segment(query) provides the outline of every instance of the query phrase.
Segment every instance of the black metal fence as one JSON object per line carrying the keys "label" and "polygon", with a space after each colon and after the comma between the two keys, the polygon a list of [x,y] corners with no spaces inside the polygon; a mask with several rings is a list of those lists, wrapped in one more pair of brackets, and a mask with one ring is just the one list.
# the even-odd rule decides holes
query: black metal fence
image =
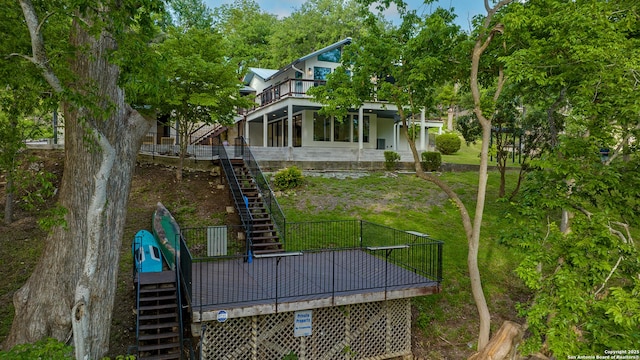
{"label": "black metal fence", "polygon": [[[443,277],[442,250],[443,242],[434,240],[425,234],[403,231],[367,222],[354,220],[300,223],[288,223],[286,231],[289,240],[285,252],[262,257],[256,256],[247,261],[246,255],[231,250],[238,249],[242,239],[233,239],[240,228],[232,227],[226,228],[228,239],[226,255],[193,257],[192,261],[194,273],[189,276],[193,290],[189,295],[194,307],[199,307],[244,303],[260,304],[277,303],[301,299],[328,298],[360,292],[386,292],[390,290],[424,286],[438,286]],[[210,228],[184,229],[185,248],[194,249],[193,254],[205,254],[203,247],[207,244],[207,253],[211,253]]]}
{"label": "black metal fence", "polygon": [[[161,156],[180,157],[180,147],[174,138],[161,138],[159,142],[156,139],[156,134],[150,133],[144,139],[140,149],[140,153],[155,156]],[[218,152],[221,145],[219,141],[211,141],[210,143],[206,144],[202,142],[198,142],[198,138],[192,136],[186,149],[186,158],[189,158],[201,160],[207,160],[215,158],[219,155]]]}

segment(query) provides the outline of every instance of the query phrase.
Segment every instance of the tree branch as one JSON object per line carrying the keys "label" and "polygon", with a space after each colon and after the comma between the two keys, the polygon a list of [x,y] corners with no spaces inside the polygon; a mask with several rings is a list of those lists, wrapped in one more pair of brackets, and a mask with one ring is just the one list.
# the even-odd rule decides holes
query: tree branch
{"label": "tree branch", "polygon": [[618,267],[620,263],[623,258],[624,257],[620,256],[617,262],[608,275],[604,281],[601,287],[594,293],[594,297],[598,295],[599,292],[603,290],[609,280]]}
{"label": "tree branch", "polygon": [[612,161],[616,158],[621,154],[625,144],[633,137],[632,131],[635,130],[640,130],[640,123],[639,123],[630,131],[629,131],[627,135],[621,140],[611,156],[604,162],[604,165],[610,165]]}
{"label": "tree branch", "polygon": [[19,0],[30,35],[32,47],[32,57],[28,58],[29,60],[41,69],[46,80],[56,93],[60,93],[63,91],[63,87],[60,81],[51,68],[49,62],[44,45],[44,41],[40,26],[45,22],[39,22],[37,14],[31,0]]}

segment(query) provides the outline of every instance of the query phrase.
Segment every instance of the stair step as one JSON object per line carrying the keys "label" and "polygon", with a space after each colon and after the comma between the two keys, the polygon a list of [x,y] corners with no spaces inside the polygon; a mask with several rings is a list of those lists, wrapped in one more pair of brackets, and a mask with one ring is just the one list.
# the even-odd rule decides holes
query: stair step
{"label": "stair step", "polygon": [[177,313],[172,313],[153,314],[147,315],[140,315],[139,318],[140,321],[152,320],[169,319],[173,319],[177,318]]}
{"label": "stair step", "polygon": [[252,234],[258,234],[271,233],[276,232],[276,230],[272,228],[262,228],[260,229],[254,229],[252,230]]}
{"label": "stair step", "polygon": [[160,322],[162,323],[149,324],[139,325],[139,330],[149,330],[166,328],[177,327],[179,326],[178,322]]}
{"label": "stair step", "polygon": [[138,352],[142,352],[159,350],[163,350],[175,348],[178,349],[180,348],[180,344],[176,342],[171,342],[167,343],[159,344],[154,344],[142,345],[138,346]]}
{"label": "stair step", "polygon": [[169,284],[172,286],[153,288],[142,288],[140,289],[140,293],[158,293],[175,292],[176,290],[175,284]]}
{"label": "stair step", "polygon": [[258,255],[263,254],[280,253],[285,251],[282,249],[262,249],[260,250],[255,250],[254,249],[253,254]]}
{"label": "stair step", "polygon": [[154,296],[148,296],[150,297],[145,296],[141,296],[140,298],[140,302],[160,301],[169,300],[175,300],[176,298],[175,293],[174,295]]}
{"label": "stair step", "polygon": [[175,303],[172,303],[168,304],[156,305],[144,306],[140,306],[139,310],[142,311],[160,310],[167,309],[173,309],[177,308],[177,304]]}
{"label": "stair step", "polygon": [[278,236],[270,235],[264,235],[264,234],[260,236],[252,236],[252,240],[255,242],[257,241],[264,242],[264,240],[267,240],[278,239]]}
{"label": "stair step", "polygon": [[178,336],[180,335],[176,332],[163,332],[165,333],[149,334],[140,334],[138,340],[140,341],[161,340],[180,337]]}
{"label": "stair step", "polygon": [[178,353],[165,354],[149,356],[140,357],[137,359],[142,360],[167,360],[180,359],[180,352],[176,352]]}
{"label": "stair step", "polygon": [[276,246],[281,247],[282,244],[278,242],[269,242],[267,243],[253,243],[253,248],[262,248],[272,246]]}

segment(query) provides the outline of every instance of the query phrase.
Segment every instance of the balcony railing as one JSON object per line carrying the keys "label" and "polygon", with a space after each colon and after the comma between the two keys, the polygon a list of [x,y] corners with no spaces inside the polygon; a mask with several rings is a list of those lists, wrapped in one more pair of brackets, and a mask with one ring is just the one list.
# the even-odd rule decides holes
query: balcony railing
{"label": "balcony railing", "polygon": [[267,88],[264,91],[257,95],[258,107],[262,107],[278,101],[283,98],[288,97],[308,97],[307,93],[309,89],[317,86],[324,85],[326,81],[319,80],[297,79],[290,79],[283,82]]}

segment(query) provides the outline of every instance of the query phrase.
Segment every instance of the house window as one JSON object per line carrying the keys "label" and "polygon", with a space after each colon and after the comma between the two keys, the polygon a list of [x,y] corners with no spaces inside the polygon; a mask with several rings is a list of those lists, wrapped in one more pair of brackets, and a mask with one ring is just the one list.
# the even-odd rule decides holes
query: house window
{"label": "house window", "polygon": [[[364,144],[369,142],[370,127],[370,117],[365,115],[364,117],[363,115],[363,140]],[[358,115],[353,115],[352,123],[353,125],[353,142],[358,142],[358,125],[359,121],[358,119]]]}
{"label": "house window", "polygon": [[349,142],[350,136],[350,129],[348,116],[346,119],[340,120],[338,118],[334,118],[334,141],[339,142]]}
{"label": "house window", "polygon": [[314,113],[313,124],[313,141],[331,141],[330,133],[331,135],[331,118],[321,115],[317,113]]}
{"label": "house window", "polygon": [[330,68],[322,67],[314,67],[314,80],[326,80],[327,75],[331,73],[331,69]]}
{"label": "house window", "polygon": [[335,49],[329,50],[319,55],[318,56],[318,60],[321,61],[331,62],[335,63],[339,63],[341,59],[341,51],[340,47]]}

